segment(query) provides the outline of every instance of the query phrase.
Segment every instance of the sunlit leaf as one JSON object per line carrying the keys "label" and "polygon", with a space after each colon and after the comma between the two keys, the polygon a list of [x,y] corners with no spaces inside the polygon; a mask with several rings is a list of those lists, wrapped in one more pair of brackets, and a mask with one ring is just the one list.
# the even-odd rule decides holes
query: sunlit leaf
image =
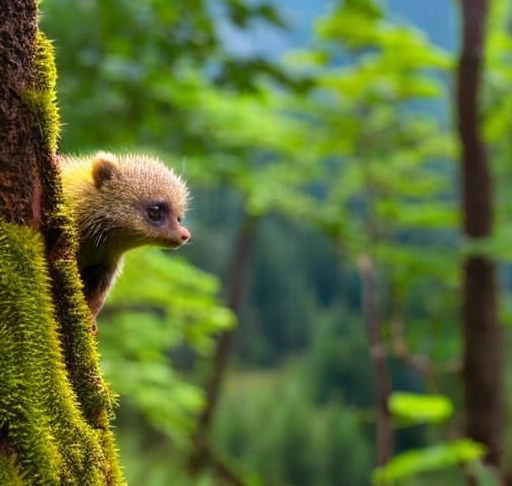
{"label": "sunlit leaf", "polygon": [[383,485],[425,472],[439,470],[448,467],[475,461],[483,457],[485,450],[484,446],[468,439],[464,439],[452,442],[429,447],[422,449],[408,451],[400,454],[391,459],[385,466],[375,469],[372,474],[372,483],[376,485]]}
{"label": "sunlit leaf", "polygon": [[393,392],[389,398],[388,405],[390,412],[395,416],[401,419],[405,419],[410,422],[419,423],[435,423],[444,421],[452,415],[453,411],[453,404],[447,397],[440,395],[424,395],[402,392]]}

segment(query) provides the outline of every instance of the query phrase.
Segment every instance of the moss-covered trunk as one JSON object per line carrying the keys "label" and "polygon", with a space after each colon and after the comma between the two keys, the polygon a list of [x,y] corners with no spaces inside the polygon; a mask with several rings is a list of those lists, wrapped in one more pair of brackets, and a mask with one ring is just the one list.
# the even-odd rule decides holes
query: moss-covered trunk
{"label": "moss-covered trunk", "polygon": [[58,118],[55,103],[55,70],[51,45],[37,29],[37,0],[0,0],[0,485],[123,485],[109,421],[112,407],[112,397],[101,376],[89,314],[81,293],[74,255],[75,244],[68,217],[62,207],[56,152]]}

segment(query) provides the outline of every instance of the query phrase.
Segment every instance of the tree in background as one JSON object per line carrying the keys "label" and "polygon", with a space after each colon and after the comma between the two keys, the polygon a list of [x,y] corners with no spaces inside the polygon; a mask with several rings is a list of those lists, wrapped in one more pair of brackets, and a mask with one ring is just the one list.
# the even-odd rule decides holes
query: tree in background
{"label": "tree in background", "polygon": [[[463,360],[465,395],[466,435],[488,446],[487,459],[500,475],[502,461],[504,413],[503,404],[503,339],[497,313],[496,266],[493,258],[486,255],[470,255],[463,261],[463,276],[462,313],[464,349]],[[479,120],[481,84],[483,73],[483,61],[488,5],[487,1],[470,2],[461,0],[462,29],[462,45],[458,68],[457,83],[457,102],[458,126],[461,145],[462,200],[464,232],[469,241],[492,236],[494,215],[494,196],[491,172]]]}

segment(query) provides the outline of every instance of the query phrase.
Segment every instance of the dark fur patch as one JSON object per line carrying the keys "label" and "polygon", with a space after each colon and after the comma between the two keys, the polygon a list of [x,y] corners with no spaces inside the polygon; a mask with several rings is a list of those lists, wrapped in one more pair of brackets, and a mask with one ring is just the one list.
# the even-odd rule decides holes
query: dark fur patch
{"label": "dark fur patch", "polygon": [[96,189],[100,189],[104,184],[104,183],[112,179],[118,170],[117,166],[110,160],[102,158],[98,158],[93,161],[92,175]]}
{"label": "dark fur patch", "polygon": [[80,273],[84,286],[83,290],[90,309],[94,317],[97,316],[103,305],[114,278],[117,266],[115,265],[99,264],[95,264],[82,269]]}

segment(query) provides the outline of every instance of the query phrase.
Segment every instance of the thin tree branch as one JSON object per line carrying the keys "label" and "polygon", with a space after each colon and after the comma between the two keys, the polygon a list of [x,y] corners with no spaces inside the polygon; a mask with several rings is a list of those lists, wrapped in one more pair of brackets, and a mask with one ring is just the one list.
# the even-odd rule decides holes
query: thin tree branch
{"label": "thin tree branch", "polygon": [[[253,242],[256,223],[257,219],[253,217],[248,216],[240,229],[235,247],[234,257],[231,265],[226,288],[226,302],[228,307],[237,315],[239,315],[245,289],[247,272],[249,265],[250,250]],[[230,330],[222,333],[218,339],[211,372],[207,387],[207,399],[208,405],[205,409],[199,421],[200,428],[209,429],[213,414],[216,408],[222,383],[225,373],[231,351],[234,333],[235,332]]]}
{"label": "thin tree branch", "polygon": [[[190,462],[191,473],[195,474],[209,465],[214,465],[217,472],[236,486],[243,486],[243,481],[234,474],[227,474],[231,470],[214,455],[209,439],[212,420],[218,404],[221,389],[232,348],[234,336],[234,331],[226,331],[219,335],[209,377],[206,387],[206,405],[198,420],[197,430],[193,438],[196,448]],[[239,231],[235,247],[233,260],[230,268],[225,292],[227,305],[235,314],[239,316],[247,279],[247,273],[249,266],[250,251],[254,237],[258,217],[247,216]]]}
{"label": "thin tree branch", "polygon": [[365,317],[370,356],[375,370],[377,386],[377,427],[376,440],[378,465],[385,465],[391,457],[393,450],[393,427],[392,418],[388,406],[388,402],[392,387],[387,365],[386,351],[382,342],[378,305],[376,277],[372,259],[367,255],[361,255],[358,262],[362,286],[362,310]]}

